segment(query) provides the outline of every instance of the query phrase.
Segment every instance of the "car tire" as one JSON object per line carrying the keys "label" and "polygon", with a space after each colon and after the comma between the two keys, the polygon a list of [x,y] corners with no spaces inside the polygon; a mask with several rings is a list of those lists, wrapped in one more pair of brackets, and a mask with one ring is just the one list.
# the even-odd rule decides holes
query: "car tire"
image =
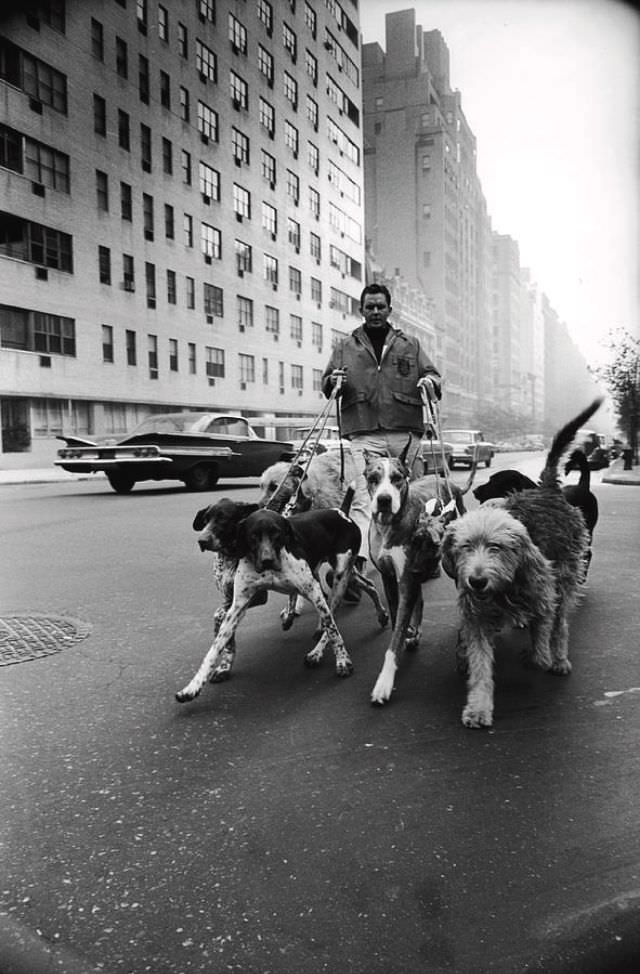
{"label": "car tire", "polygon": [[209,489],[214,486],[218,478],[215,468],[208,467],[204,464],[197,464],[186,473],[184,482],[188,490],[199,492]]}
{"label": "car tire", "polygon": [[112,489],[119,494],[129,494],[135,485],[135,479],[128,474],[120,473],[107,474],[107,478]]}

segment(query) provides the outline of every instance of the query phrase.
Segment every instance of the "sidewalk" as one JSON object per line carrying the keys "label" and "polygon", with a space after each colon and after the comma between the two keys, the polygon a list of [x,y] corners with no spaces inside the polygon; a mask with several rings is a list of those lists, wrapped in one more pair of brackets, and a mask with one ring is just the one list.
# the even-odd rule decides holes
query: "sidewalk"
{"label": "sidewalk", "polygon": [[603,472],[602,483],[621,485],[640,485],[640,466],[636,465],[632,470],[624,470],[624,463],[622,458],[618,458]]}
{"label": "sidewalk", "polygon": [[51,468],[0,469],[0,486],[31,483],[36,484],[54,482],[74,482],[82,480],[101,479],[105,476],[101,473],[93,474],[72,474],[52,466]]}

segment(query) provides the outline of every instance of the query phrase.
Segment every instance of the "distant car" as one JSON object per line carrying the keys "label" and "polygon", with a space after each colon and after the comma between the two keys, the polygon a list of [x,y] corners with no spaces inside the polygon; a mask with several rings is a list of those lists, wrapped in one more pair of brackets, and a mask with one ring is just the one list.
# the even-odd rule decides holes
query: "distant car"
{"label": "distant car", "polygon": [[328,451],[339,450],[341,445],[346,448],[350,446],[349,441],[340,438],[339,430],[337,426],[325,426],[318,441],[316,431],[311,435],[312,427],[309,427],[296,429],[296,435],[293,441],[293,447],[297,450],[301,449],[309,436],[308,444],[309,448],[313,447],[317,440],[317,445],[315,452],[320,453]]}
{"label": "distant car", "polygon": [[451,463],[452,467],[459,464],[471,467],[474,460],[479,464],[484,463],[485,467],[489,468],[495,453],[495,445],[485,440],[482,431],[470,429],[445,429],[442,436],[452,444],[453,449]]}
{"label": "distant car", "polygon": [[152,480],[181,480],[189,490],[200,491],[213,487],[219,478],[258,477],[266,467],[280,460],[289,460],[294,456],[291,442],[268,440],[258,436],[246,418],[233,414],[193,412],[152,414],[130,433],[115,443],[101,444],[72,437],[58,437],[66,441],[66,447],[58,451],[55,465],[72,473],[104,472],[116,493],[129,493],[137,481]]}
{"label": "distant car", "polygon": [[437,438],[429,438],[425,436],[422,441],[422,455],[425,475],[443,470],[442,454],[444,448],[444,453],[446,461],[448,467],[452,469],[453,445],[445,440],[441,441]]}

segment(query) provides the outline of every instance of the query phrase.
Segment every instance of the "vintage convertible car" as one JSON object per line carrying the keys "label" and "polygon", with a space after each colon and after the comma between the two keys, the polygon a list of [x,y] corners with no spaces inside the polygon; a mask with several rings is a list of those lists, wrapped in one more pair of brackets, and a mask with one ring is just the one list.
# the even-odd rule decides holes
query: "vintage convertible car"
{"label": "vintage convertible car", "polygon": [[55,465],[73,473],[104,472],[116,493],[128,493],[139,480],[180,480],[191,490],[201,491],[213,487],[219,478],[258,477],[266,467],[280,460],[290,460],[293,456],[292,443],[264,439],[256,434],[246,418],[232,414],[193,412],[179,412],[151,415],[118,442],[106,444],[62,436],[67,445],[58,451]]}

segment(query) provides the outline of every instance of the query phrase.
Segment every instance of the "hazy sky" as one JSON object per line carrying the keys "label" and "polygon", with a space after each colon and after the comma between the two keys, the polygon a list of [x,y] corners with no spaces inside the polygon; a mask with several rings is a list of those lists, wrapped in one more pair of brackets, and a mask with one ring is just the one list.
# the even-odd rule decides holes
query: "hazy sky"
{"label": "hazy sky", "polygon": [[478,171],[494,229],[519,241],[522,265],[530,269],[589,362],[607,358],[601,344],[610,330],[622,326],[638,335],[640,329],[639,168],[640,108],[640,20],[630,7],[612,0],[414,0],[360,0],[361,28],[365,42],[377,41],[385,49],[385,13],[414,8],[417,23],[427,30],[439,28],[450,51],[450,87],[460,89],[464,114],[477,139]]}

